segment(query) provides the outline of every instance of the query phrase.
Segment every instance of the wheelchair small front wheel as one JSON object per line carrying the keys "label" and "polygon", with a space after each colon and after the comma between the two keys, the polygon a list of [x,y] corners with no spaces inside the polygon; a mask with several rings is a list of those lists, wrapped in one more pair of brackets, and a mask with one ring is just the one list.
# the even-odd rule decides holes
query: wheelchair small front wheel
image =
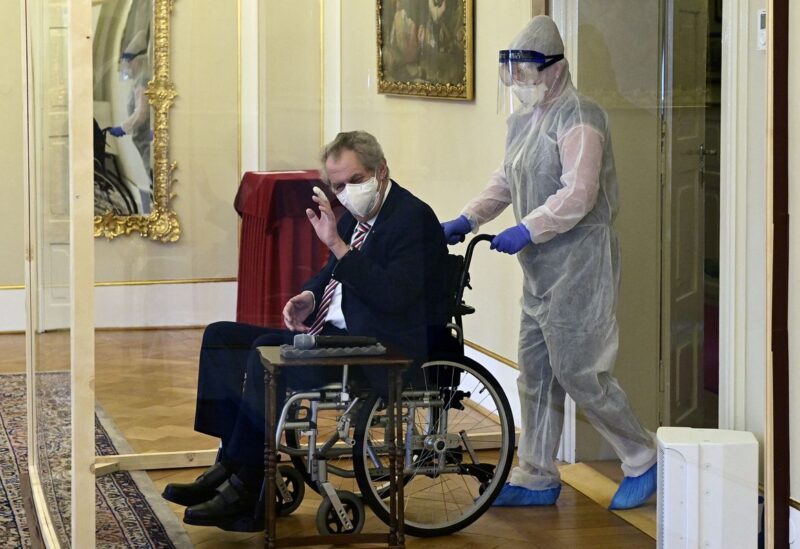
{"label": "wheelchair small front wheel", "polygon": [[324,497],[318,509],[316,520],[316,525],[319,533],[323,535],[330,534],[338,535],[341,534],[358,534],[362,529],[365,522],[365,509],[361,498],[349,491],[336,491],[344,509],[344,512],[352,525],[352,529],[346,529],[335,508],[329,497]]}
{"label": "wheelchair small front wheel", "polygon": [[285,501],[279,490],[276,494],[277,500],[276,514],[279,516],[287,516],[296,510],[303,500],[305,488],[305,483],[302,474],[293,467],[288,465],[281,465],[278,470],[281,477],[288,491],[291,501]]}

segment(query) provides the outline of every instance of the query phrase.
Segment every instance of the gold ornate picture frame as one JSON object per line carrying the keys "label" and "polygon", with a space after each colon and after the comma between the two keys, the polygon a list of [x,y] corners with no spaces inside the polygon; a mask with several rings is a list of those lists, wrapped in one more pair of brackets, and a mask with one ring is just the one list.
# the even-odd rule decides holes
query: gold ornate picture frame
{"label": "gold ornate picture frame", "polygon": [[475,0],[377,0],[378,93],[382,93],[462,100],[473,100],[474,90],[473,14]]}
{"label": "gold ornate picture frame", "polygon": [[150,134],[152,194],[149,209],[145,213],[130,215],[121,215],[112,211],[98,212],[96,195],[94,226],[95,236],[110,239],[138,232],[142,237],[161,242],[175,242],[181,237],[181,229],[179,219],[171,204],[176,195],[171,188],[176,181],[172,176],[178,164],[169,158],[169,112],[176,96],[175,88],[170,79],[170,22],[175,0],[152,0],[152,77],[143,92],[149,104],[152,123]]}

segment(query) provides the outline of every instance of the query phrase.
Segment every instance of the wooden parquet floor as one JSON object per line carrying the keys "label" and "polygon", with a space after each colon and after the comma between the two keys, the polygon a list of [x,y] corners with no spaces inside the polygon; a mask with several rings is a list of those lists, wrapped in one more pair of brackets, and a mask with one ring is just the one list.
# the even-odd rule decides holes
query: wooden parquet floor
{"label": "wooden parquet floor", "polygon": [[[171,330],[99,331],[96,335],[96,386],[97,401],[114,421],[131,446],[138,452],[213,449],[217,444],[216,440],[193,431],[195,389],[197,380],[197,360],[202,331],[196,329]],[[648,548],[656,546],[654,540],[569,486],[564,484],[557,506],[542,508],[492,508],[474,524],[460,532],[445,538],[407,538],[408,548],[475,549],[511,548],[552,549]],[[262,546],[263,535],[230,533],[213,528],[187,526],[187,531],[196,547],[208,549],[253,548]],[[279,533],[315,532],[315,518],[320,498],[308,489],[303,503],[293,515],[279,520]],[[0,372],[24,372],[25,357],[24,335],[0,335]],[[201,472],[197,469],[151,471],[150,475],[159,490],[169,482],[189,482]],[[37,349],[43,355],[67,355],[66,334],[43,334]],[[369,513],[364,531],[382,531],[382,524]],[[55,360],[47,362],[47,369],[64,369],[66,365]],[[183,507],[171,504],[171,508],[182,518]]]}

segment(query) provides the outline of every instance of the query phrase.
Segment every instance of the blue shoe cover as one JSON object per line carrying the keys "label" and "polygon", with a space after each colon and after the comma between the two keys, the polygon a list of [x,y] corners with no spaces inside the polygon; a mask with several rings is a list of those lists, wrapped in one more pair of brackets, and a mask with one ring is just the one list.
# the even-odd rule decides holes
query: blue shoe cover
{"label": "blue shoe cover", "polygon": [[546,506],[555,504],[559,496],[561,489],[560,485],[554,488],[542,490],[530,490],[523,487],[511,485],[510,483],[506,483],[491,506],[502,507]]}
{"label": "blue shoe cover", "polygon": [[654,465],[640,476],[634,477],[624,477],[608,508],[611,510],[619,510],[636,508],[644,504],[657,490],[657,465]]}

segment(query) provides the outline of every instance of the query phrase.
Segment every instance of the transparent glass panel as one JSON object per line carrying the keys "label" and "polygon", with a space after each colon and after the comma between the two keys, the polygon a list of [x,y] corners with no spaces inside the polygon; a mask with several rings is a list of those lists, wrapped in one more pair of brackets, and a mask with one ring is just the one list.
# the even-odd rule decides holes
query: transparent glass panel
{"label": "transparent glass panel", "polygon": [[[179,241],[166,244],[153,239],[131,236],[96,240],[97,319],[96,376],[98,431],[103,433],[101,454],[132,453],[170,465],[211,463],[223,433],[197,424],[198,365],[202,348],[213,354],[216,344],[203,340],[204,328],[213,321],[241,319],[236,308],[246,303],[243,271],[256,257],[240,253],[246,242],[247,219],[240,220],[234,207],[242,178],[240,133],[246,106],[241,105],[239,5],[213,0],[174,2],[108,0],[94,5],[94,112],[101,138],[95,152],[104,171],[119,176],[97,184],[98,212],[146,213],[155,145],[166,145],[168,159],[178,163],[169,180],[182,230]],[[509,0],[502,11],[484,12],[469,29],[480,49],[465,52],[475,71],[473,101],[446,100],[417,85],[417,96],[398,97],[381,92],[375,61],[375,3],[343,2],[337,15],[326,13],[324,3],[263,3],[261,27],[267,47],[261,119],[265,149],[259,169],[297,171],[318,169],[319,149],[341,130],[366,129],[383,145],[393,180],[429,204],[441,220],[453,219],[503,162],[507,121],[496,113],[496,56],[530,17],[531,1]],[[565,36],[575,49],[573,75],[579,91],[607,111],[622,202],[616,228],[623,246],[622,269],[625,278],[619,298],[620,348],[616,373],[640,422],[653,431],[658,424],[658,350],[661,342],[661,110],[665,94],[660,2],[586,0],[579,3],[576,36]],[[522,273],[516,259],[483,249],[477,250],[472,270],[474,289],[465,298],[478,312],[466,320],[465,335],[472,348],[483,347],[516,363]],[[397,26],[395,36],[407,43],[391,55],[417,55],[414,38],[426,37],[426,56],[446,46],[448,30],[430,10],[437,3],[416,2],[417,11],[399,9],[410,2],[382,2],[396,16],[383,21]],[[151,483],[159,494],[168,482],[191,482],[203,469],[195,467],[137,474],[119,473],[101,476],[98,485],[131,482],[162,524],[180,520],[184,510],[147,495]],[[157,126],[152,109],[145,130],[126,131],[123,125],[141,106],[141,86],[147,74],[156,75],[161,67],[177,95],[163,129]],[[703,62],[682,53],[675,74],[685,81],[686,112],[703,107],[705,76],[693,86],[688,81]],[[612,455],[586,422],[579,423],[579,451],[588,459]],[[57,356],[42,366],[57,371],[64,349],[63,331],[38,335],[38,349],[48,342]],[[481,231],[495,233],[517,223],[510,207]],[[695,262],[682,265],[704,289],[714,285],[697,270],[704,260],[694,256]],[[168,19],[168,48],[158,56],[156,26]],[[493,371],[514,401],[514,376],[503,367]],[[258,296],[280,308],[289,296],[266,291]],[[131,83],[132,61],[141,57],[149,64]],[[690,131],[692,120],[675,118],[675,131]],[[281,328],[279,320],[249,320],[251,324]],[[415,76],[423,80],[426,62],[417,61]],[[316,270],[311,269],[298,275],[300,284]],[[61,289],[50,277],[53,297]],[[231,365],[222,358],[216,366],[223,370]],[[197,540],[208,534],[191,530]],[[694,20],[698,30],[706,19]],[[460,23],[454,36],[463,36]]]}
{"label": "transparent glass panel", "polygon": [[[718,427],[719,225],[719,172],[717,154],[719,149],[721,2],[702,0],[681,0],[667,3],[583,0],[579,5],[579,88],[607,110],[613,137],[620,192],[620,212],[616,223],[623,246],[622,269],[625,278],[620,291],[620,353],[618,373],[636,407],[642,410],[649,424],[653,410],[650,390],[645,390],[653,381],[647,369],[624,366],[654,362],[648,356],[657,345],[658,310],[641,307],[649,301],[647,294],[656,295],[658,270],[662,264],[666,283],[663,295],[666,327],[662,343],[668,351],[664,361],[665,401],[661,403],[663,425]],[[663,258],[651,244],[658,241],[660,228],[664,236]],[[653,223],[662,207],[663,226]],[[649,182],[662,181],[663,189]],[[662,29],[655,22],[664,21]]]}
{"label": "transparent glass panel", "polygon": [[[601,1],[584,0],[579,3],[575,63],[572,73],[579,91],[606,111],[613,148],[618,190],[618,212],[614,225],[619,238],[621,275],[617,312],[619,327],[619,349],[614,374],[624,390],[637,419],[653,433],[659,425],[658,370],[661,317],[660,292],[661,263],[660,182],[662,176],[660,122],[661,92],[660,3],[615,1],[605,4]],[[587,460],[616,460],[616,456],[608,444],[586,420],[579,416],[576,437],[577,454]],[[622,475],[617,463],[603,472],[617,481]]]}
{"label": "transparent glass panel", "polygon": [[[111,0],[94,4],[94,112],[99,128],[122,126],[127,134],[118,136],[104,131],[96,153],[103,156],[103,173],[113,178],[118,166],[125,184],[132,181],[144,203],[149,195],[150,163],[142,160],[165,152],[168,162],[176,162],[176,171],[167,173],[181,230],[178,242],[165,243],[135,234],[96,240],[96,405],[98,416],[98,454],[140,454],[144,463],[160,454],[161,464],[188,465],[193,460],[213,461],[219,440],[193,430],[200,346],[204,325],[217,320],[234,320],[236,303],[238,217],[233,205],[240,179],[239,150],[238,3],[206,0],[188,2]],[[164,529],[181,532],[183,507],[170,506],[159,496],[167,482],[189,482],[202,471],[196,467],[145,472],[120,472],[98,476],[98,490],[114,503],[103,513],[98,502],[97,531],[113,537],[108,518],[133,508],[142,519],[126,533],[150,540],[151,546],[166,546]],[[126,130],[125,121],[135,114],[139,86],[158,87],[159,93],[143,100],[151,113],[165,112],[165,119],[151,115],[148,130]],[[140,60],[150,76],[159,77],[154,83],[145,73],[133,78]],[[95,202],[108,187],[99,184],[96,172]],[[129,54],[136,56],[128,66],[119,62]],[[137,165],[142,178],[133,176],[129,166]],[[169,87],[174,85],[174,107],[169,102]],[[137,148],[141,136],[150,152]],[[121,78],[128,69],[132,78]]]}
{"label": "transparent glass panel", "polygon": [[30,273],[35,296],[31,322],[33,347],[35,424],[35,463],[53,530],[62,546],[70,546],[71,494],[70,477],[71,473],[70,310],[69,236],[70,232],[67,39],[68,35],[67,3],[62,0],[28,3],[30,38],[30,70],[33,77],[33,103],[30,107],[31,117],[33,172],[30,185],[31,212],[34,228],[31,245],[36,252],[35,272]]}

